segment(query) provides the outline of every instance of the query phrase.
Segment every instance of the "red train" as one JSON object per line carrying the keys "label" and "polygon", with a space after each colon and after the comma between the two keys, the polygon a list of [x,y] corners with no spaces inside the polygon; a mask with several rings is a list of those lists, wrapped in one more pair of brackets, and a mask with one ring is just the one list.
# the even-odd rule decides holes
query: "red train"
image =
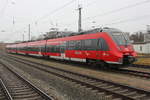
{"label": "red train", "polygon": [[35,55],[53,58],[60,59],[70,60],[84,62],[89,63],[98,64],[102,66],[106,64],[111,65],[125,65],[132,64],[136,59],[137,55],[129,41],[129,37],[124,34],[120,30],[112,28],[106,28],[100,29],[101,28],[78,33],[69,35],[70,36],[56,38],[52,39],[38,41],[22,43],[15,44],[11,45],[7,45],[7,52],[12,53],[24,54],[29,55]]}

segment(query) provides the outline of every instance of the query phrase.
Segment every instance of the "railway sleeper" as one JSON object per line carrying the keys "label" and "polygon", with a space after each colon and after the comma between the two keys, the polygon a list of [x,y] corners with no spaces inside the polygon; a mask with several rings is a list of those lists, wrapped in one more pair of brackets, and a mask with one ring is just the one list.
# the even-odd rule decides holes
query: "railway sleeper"
{"label": "railway sleeper", "polygon": [[95,85],[98,86],[96,85],[103,84],[102,82],[101,82],[93,82],[89,84]]}
{"label": "railway sleeper", "polygon": [[100,96],[101,97],[105,97],[101,100],[112,100],[118,97],[113,96],[113,94],[107,92],[103,92],[103,90],[99,90],[99,93],[96,94]]}
{"label": "railway sleeper", "polygon": [[36,92],[34,91],[28,91],[26,92],[13,92],[12,95],[21,95],[32,94]]}
{"label": "railway sleeper", "polygon": [[125,90],[120,90],[115,92],[122,93],[126,93],[130,91],[127,89],[123,89]]}
{"label": "railway sleeper", "polygon": [[137,93],[136,91],[135,91],[130,92],[124,93],[124,95],[132,97],[131,96],[138,94]]}
{"label": "railway sleeper", "polygon": [[12,88],[25,88],[29,86],[25,85],[10,85],[7,87]]}
{"label": "railway sleeper", "polygon": [[123,100],[120,98],[114,98],[116,99],[112,99],[115,100]]}
{"label": "railway sleeper", "polygon": [[113,95],[109,95],[105,96],[106,98],[106,100],[112,100],[114,98]]}
{"label": "railway sleeper", "polygon": [[31,91],[31,89],[29,88],[24,89],[20,88],[15,89],[13,88],[9,88],[10,92],[14,92],[12,91],[18,92],[22,92]]}
{"label": "railway sleeper", "polygon": [[108,89],[108,90],[113,91],[117,91],[122,90],[121,87],[116,87],[112,88]]}
{"label": "railway sleeper", "polygon": [[114,85],[111,85],[109,86],[105,86],[102,88],[109,89],[114,87]]}
{"label": "railway sleeper", "polygon": [[[36,96],[37,97],[27,98],[27,99],[23,99],[23,100],[46,100],[46,99],[41,98],[41,96]],[[22,99],[21,100],[22,100]]]}
{"label": "railway sleeper", "polygon": [[98,95],[100,100],[108,100],[106,98],[106,94],[103,92],[98,92],[97,95]]}
{"label": "railway sleeper", "polygon": [[7,88],[18,90],[22,90],[29,89],[29,87],[9,87]]}
{"label": "railway sleeper", "polygon": [[92,90],[92,93],[98,93],[100,91],[96,90]]}
{"label": "railway sleeper", "polygon": [[21,98],[19,99],[24,98],[30,98],[35,97],[40,95],[37,93],[28,94],[30,93],[26,94],[19,95],[15,94],[17,95],[13,95],[12,94],[13,98],[17,99]]}
{"label": "railway sleeper", "polygon": [[20,92],[24,93],[34,91],[30,89],[31,90],[24,90],[14,91],[14,93],[22,93]]}
{"label": "railway sleeper", "polygon": [[109,84],[104,83],[97,85],[97,86],[102,88],[110,85],[107,85]]}

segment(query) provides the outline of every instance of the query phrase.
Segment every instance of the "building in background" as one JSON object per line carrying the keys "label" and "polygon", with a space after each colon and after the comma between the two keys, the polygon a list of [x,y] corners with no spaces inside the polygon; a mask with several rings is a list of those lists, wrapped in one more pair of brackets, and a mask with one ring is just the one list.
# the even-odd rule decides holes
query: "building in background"
{"label": "building in background", "polygon": [[142,32],[136,32],[136,34],[131,35],[130,38],[133,42],[133,44],[134,48],[137,53],[150,54],[150,25],[147,25],[147,30]]}
{"label": "building in background", "polygon": [[144,43],[140,42],[138,43],[133,43],[134,48],[137,53],[148,54],[150,54],[150,42],[142,42]]}

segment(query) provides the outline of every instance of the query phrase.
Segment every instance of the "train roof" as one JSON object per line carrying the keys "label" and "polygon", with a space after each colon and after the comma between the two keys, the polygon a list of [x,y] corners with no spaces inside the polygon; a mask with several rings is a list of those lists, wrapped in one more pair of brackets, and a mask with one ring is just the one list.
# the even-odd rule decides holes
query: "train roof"
{"label": "train roof", "polygon": [[[114,33],[118,32],[116,33],[121,32],[123,32],[121,30],[114,28],[105,27],[103,28],[97,28],[90,30],[78,32],[63,33],[61,37],[60,34],[58,37],[52,38],[48,38],[45,40],[35,41],[26,42],[14,44],[12,45],[14,46],[18,45],[16,46],[24,46],[28,44],[28,46],[33,45],[38,45],[36,44],[40,45],[39,44],[43,45],[46,41],[46,40],[51,41],[54,41],[61,38],[62,42],[64,39],[72,39],[69,37],[73,36],[74,39],[74,35],[76,37],[77,36],[78,38],[78,35],[91,34],[97,33],[100,32],[98,33],[103,32],[108,32],[110,34],[116,32]],[[64,34],[66,35],[63,35]],[[66,38],[63,38],[64,37]]]}
{"label": "train roof", "polygon": [[86,34],[90,34],[100,32],[108,32],[110,33],[114,32],[112,33],[117,32],[118,33],[119,32],[123,32],[121,30],[114,28],[105,27],[103,28],[97,28],[85,31],[78,32],[74,32],[67,35],[70,36],[72,36]]}

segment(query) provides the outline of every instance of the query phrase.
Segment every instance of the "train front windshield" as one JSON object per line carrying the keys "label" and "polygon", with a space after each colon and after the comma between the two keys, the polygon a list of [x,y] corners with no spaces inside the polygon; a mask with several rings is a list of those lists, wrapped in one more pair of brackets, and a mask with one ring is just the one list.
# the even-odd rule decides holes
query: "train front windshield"
{"label": "train front windshield", "polygon": [[124,34],[121,30],[114,28],[107,28],[103,29],[103,32],[107,32],[112,38],[119,46],[122,45],[129,45],[130,43],[129,37],[125,32]]}
{"label": "train front windshield", "polygon": [[113,33],[111,34],[114,41],[119,45],[129,45],[130,44],[129,37],[127,34],[120,32],[118,33]]}

